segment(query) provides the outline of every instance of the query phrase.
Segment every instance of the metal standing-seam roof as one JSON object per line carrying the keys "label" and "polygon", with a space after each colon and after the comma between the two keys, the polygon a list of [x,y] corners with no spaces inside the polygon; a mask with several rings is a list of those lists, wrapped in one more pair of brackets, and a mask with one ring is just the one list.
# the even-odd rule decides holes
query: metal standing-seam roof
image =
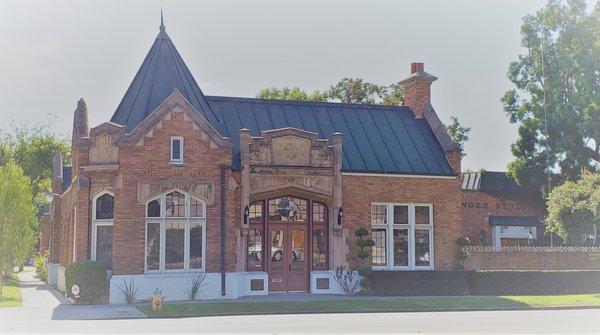
{"label": "metal standing-seam roof", "polygon": [[390,106],[313,102],[288,101],[260,99],[208,96],[204,95],[167,34],[161,17],[160,32],[111,119],[115,123],[124,125],[128,134],[165,100],[177,88],[201,114],[224,136],[229,137],[234,145],[232,161],[232,169],[239,169],[239,129],[250,128],[252,136],[260,136],[260,131],[288,127],[293,127],[317,133],[319,138],[327,139],[335,132],[343,133],[343,171],[359,172],[437,175],[453,175],[452,170],[439,143],[425,119],[415,118],[410,108],[403,106]]}

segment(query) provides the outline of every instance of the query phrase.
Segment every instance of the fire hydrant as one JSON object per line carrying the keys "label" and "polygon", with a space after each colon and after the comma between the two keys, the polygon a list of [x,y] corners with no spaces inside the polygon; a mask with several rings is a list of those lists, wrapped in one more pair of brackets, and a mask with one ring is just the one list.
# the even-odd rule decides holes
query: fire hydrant
{"label": "fire hydrant", "polygon": [[152,306],[152,310],[155,312],[160,312],[162,308],[163,302],[165,298],[165,296],[163,296],[161,291],[157,288],[154,293],[154,294],[149,297],[149,301],[151,302]]}

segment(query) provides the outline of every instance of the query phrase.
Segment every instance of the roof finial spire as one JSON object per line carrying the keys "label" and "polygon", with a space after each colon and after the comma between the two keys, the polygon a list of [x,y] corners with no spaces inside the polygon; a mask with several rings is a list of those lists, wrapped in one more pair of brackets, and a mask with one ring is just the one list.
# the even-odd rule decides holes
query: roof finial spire
{"label": "roof finial spire", "polygon": [[161,23],[159,29],[162,31],[166,30],[165,29],[164,21],[163,16],[163,11],[161,7]]}

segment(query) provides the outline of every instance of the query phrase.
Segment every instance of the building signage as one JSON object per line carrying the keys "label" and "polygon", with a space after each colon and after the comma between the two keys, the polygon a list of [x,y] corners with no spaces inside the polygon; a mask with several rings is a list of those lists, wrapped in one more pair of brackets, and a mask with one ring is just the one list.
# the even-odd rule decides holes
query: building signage
{"label": "building signage", "polygon": [[507,210],[517,210],[524,211],[531,210],[531,207],[523,204],[515,203],[499,202],[495,203],[481,202],[462,202],[462,208],[471,209],[484,209]]}
{"label": "building signage", "polygon": [[219,175],[219,171],[202,170],[198,169],[190,170],[162,169],[140,169],[135,172],[141,177],[214,177]]}

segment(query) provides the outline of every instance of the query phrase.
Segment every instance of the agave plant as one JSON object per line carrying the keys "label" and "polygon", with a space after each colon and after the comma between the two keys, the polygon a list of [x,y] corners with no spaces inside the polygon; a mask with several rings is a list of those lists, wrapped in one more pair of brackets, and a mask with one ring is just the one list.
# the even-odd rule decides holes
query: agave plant
{"label": "agave plant", "polygon": [[208,283],[205,282],[207,276],[203,274],[199,274],[192,278],[190,282],[190,286],[188,291],[189,295],[189,300],[195,300],[198,295],[204,290],[204,288]]}
{"label": "agave plant", "polygon": [[137,300],[137,296],[139,291],[139,287],[136,286],[135,283],[133,276],[132,276],[130,281],[128,283],[124,278],[121,284],[117,284],[117,286],[123,298],[126,302],[128,304],[132,304]]}

